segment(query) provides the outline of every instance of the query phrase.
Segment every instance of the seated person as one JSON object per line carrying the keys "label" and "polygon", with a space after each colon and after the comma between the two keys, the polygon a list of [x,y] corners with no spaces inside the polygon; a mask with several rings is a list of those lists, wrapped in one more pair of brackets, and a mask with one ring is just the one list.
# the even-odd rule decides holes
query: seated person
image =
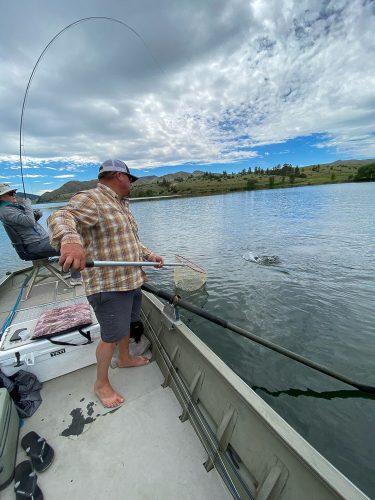
{"label": "seated person", "polygon": [[[42,215],[40,209],[33,210],[30,199],[26,199],[19,201],[16,197],[16,189],[12,188],[9,184],[0,183],[0,219],[3,224],[12,226],[19,236],[27,252],[35,256],[35,258],[45,258],[58,255],[60,254],[50,245],[48,233],[36,220],[40,219]],[[73,271],[71,273],[70,285],[75,285],[82,284],[81,272]]]}

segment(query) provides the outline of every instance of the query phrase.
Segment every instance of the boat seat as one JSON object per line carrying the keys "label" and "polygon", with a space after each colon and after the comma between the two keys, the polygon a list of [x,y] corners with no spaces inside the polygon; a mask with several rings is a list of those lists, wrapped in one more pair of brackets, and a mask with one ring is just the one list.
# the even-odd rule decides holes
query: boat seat
{"label": "boat seat", "polygon": [[24,299],[27,300],[38,277],[42,280],[48,276],[43,276],[38,273],[43,270],[49,271],[49,276],[53,275],[60,281],[69,288],[71,288],[71,286],[49,261],[48,257],[44,257],[28,252],[22,240],[16,230],[10,225],[3,223],[4,228],[14,248],[21,259],[25,261],[31,261],[33,266],[31,274],[29,278],[28,284]]}

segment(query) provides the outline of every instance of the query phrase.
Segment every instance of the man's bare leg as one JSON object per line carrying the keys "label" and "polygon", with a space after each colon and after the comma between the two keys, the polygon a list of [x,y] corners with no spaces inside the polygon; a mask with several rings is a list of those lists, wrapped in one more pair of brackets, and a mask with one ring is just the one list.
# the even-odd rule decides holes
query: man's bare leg
{"label": "man's bare leg", "polygon": [[104,406],[106,407],[113,408],[118,406],[124,402],[124,398],[113,389],[109,381],[108,372],[114,349],[116,344],[104,342],[100,340],[96,350],[97,366],[97,379],[95,385],[95,392]]}
{"label": "man's bare leg", "polygon": [[133,367],[145,365],[149,363],[149,358],[142,356],[130,356],[129,351],[129,335],[125,336],[118,344],[119,354],[118,367],[122,368],[129,367]]}

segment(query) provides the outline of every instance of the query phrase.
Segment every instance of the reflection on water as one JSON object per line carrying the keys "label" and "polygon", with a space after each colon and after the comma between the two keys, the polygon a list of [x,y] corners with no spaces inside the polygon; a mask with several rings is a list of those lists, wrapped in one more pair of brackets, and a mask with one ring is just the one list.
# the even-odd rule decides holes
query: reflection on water
{"label": "reflection on water", "polygon": [[[185,301],[189,302],[195,306],[204,309],[209,299],[209,295],[205,287],[199,289],[199,290],[187,293],[176,288],[175,291],[178,295],[182,297]],[[180,312],[181,318],[185,324],[189,326],[194,331],[194,319],[198,317],[191,312],[182,309]]]}
{"label": "reflection on water", "polygon": [[198,307],[203,308],[207,302],[209,297],[208,291],[204,285],[203,287],[197,290],[192,291],[188,291],[175,287],[175,293],[179,295],[184,298],[184,300],[188,301]]}
{"label": "reflection on water", "polygon": [[262,392],[274,397],[278,397],[285,394],[295,398],[303,396],[304,397],[310,397],[322,399],[331,400],[337,398],[345,399],[349,398],[372,399],[375,403],[375,395],[368,394],[358,390],[351,390],[329,391],[320,391],[320,392],[309,389],[303,390],[292,388],[286,390],[278,391],[269,391],[267,388],[255,386],[252,386],[253,391],[261,393]]}
{"label": "reflection on water", "polygon": [[[175,289],[172,269],[147,269],[150,284],[172,293],[178,292],[184,299],[251,332],[362,383],[374,386],[375,318],[374,298],[375,286],[375,183],[361,184],[343,184],[276,190],[254,191],[207,197],[166,199],[149,202],[132,203],[132,210],[138,223],[142,242],[172,262],[176,253],[192,260],[208,271],[208,279],[204,288],[192,293]],[[373,431],[374,401],[371,397],[280,355],[192,314],[181,311],[183,318],[192,330],[250,386],[340,470],[370,495],[375,498],[375,480],[373,454],[375,435]],[[0,274],[22,264],[2,233]],[[280,262],[269,265],[259,265],[242,257],[250,254],[254,256],[277,256]],[[45,206],[42,224],[55,208]]]}

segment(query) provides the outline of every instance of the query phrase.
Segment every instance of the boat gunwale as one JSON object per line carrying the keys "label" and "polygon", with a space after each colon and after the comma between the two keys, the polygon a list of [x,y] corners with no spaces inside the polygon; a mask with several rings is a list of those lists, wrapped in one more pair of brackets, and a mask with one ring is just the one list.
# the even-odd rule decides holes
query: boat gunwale
{"label": "boat gunwale", "polygon": [[[183,340],[191,345],[225,384],[229,391],[235,392],[236,396],[262,423],[271,433],[277,441],[282,441],[283,445],[294,455],[297,461],[302,463],[334,493],[342,498],[361,499],[370,498],[362,491],[315,448],[269,405],[222,360],[183,322],[175,322],[173,336],[180,335]],[[143,291],[153,305],[161,311],[162,302],[150,293]],[[178,368],[179,373],[186,376],[182,371],[180,364]],[[209,409],[205,408],[209,415],[211,415]],[[220,421],[214,422],[219,427]],[[199,398],[201,405],[204,402]],[[165,334],[162,341],[166,338]]]}

